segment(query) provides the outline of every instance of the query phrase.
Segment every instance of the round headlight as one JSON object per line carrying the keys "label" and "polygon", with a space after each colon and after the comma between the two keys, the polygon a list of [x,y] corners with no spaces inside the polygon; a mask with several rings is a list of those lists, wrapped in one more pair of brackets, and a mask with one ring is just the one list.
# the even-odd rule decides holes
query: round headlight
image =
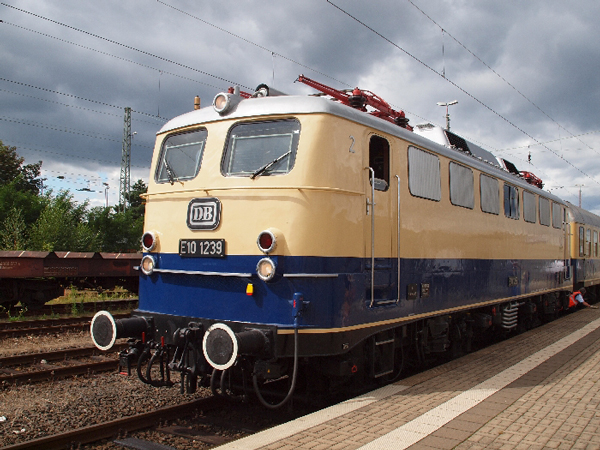
{"label": "round headlight", "polygon": [[257,245],[261,251],[267,254],[274,250],[276,243],[276,238],[274,234],[269,230],[265,230],[260,233],[257,239]]}
{"label": "round headlight", "polygon": [[260,279],[264,281],[269,281],[274,277],[276,269],[275,263],[269,258],[263,258],[258,262],[257,267],[257,274]]}
{"label": "round headlight", "polygon": [[230,103],[230,95],[229,95],[225,93],[220,93],[215,96],[215,97],[213,101],[213,105],[216,112],[220,114],[226,112],[229,107]]}
{"label": "round headlight", "polygon": [[154,270],[156,263],[154,257],[150,255],[146,255],[142,258],[140,266],[141,270],[144,274],[148,276],[152,274]]}
{"label": "round headlight", "polygon": [[154,232],[148,231],[143,234],[142,239],[142,246],[145,251],[149,251],[153,250],[156,246],[158,241],[156,236]]}

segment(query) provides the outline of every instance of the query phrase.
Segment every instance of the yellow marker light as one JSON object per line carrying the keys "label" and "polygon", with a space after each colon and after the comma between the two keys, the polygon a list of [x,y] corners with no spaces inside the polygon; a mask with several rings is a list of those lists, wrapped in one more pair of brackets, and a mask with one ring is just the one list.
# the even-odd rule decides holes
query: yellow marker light
{"label": "yellow marker light", "polygon": [[249,283],[248,284],[246,288],[246,295],[251,296],[253,295],[254,291],[254,289],[253,284]]}

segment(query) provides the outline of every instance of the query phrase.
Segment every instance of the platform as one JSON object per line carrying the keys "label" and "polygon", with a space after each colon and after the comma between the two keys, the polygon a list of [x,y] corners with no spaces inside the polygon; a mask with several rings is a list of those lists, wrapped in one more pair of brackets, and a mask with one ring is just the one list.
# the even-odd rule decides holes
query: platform
{"label": "platform", "polygon": [[444,449],[529,449],[600,449],[600,309],[587,308],[575,312],[523,334],[361,396],[220,447],[219,450],[297,450],[351,450],[400,449],[421,450]]}

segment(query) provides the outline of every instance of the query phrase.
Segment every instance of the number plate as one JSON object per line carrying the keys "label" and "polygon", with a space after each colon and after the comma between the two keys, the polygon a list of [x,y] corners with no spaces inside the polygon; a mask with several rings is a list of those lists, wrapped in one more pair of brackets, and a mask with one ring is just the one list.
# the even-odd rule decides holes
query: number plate
{"label": "number plate", "polygon": [[180,239],[179,244],[179,255],[183,257],[225,257],[225,239]]}

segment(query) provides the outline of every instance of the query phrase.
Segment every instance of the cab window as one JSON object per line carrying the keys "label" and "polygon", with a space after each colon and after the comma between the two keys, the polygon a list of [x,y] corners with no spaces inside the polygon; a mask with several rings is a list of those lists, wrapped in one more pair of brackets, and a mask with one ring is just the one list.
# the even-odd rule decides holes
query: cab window
{"label": "cab window", "polygon": [[389,186],[389,171],[390,149],[389,142],[384,138],[377,136],[372,136],[369,145],[369,165],[373,170],[375,179],[374,184],[376,190],[386,191]]}
{"label": "cab window", "polygon": [[166,138],[163,143],[155,178],[157,183],[169,182],[172,184],[176,181],[193,179],[198,174],[201,164],[203,152],[207,136],[207,129],[201,129],[191,132],[171,135]]}
{"label": "cab window", "polygon": [[232,127],[229,133],[222,165],[222,173],[226,176],[243,176],[253,178],[260,176],[278,175],[288,173],[293,167],[300,134],[300,123],[294,119],[277,121],[238,123]]}

